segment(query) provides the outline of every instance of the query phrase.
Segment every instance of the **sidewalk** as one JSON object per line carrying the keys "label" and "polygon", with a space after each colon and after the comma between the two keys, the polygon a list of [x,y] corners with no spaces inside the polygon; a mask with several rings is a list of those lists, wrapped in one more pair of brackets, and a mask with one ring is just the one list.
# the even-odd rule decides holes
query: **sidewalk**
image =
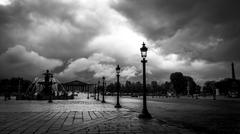
{"label": "sidewalk", "polygon": [[117,109],[114,108],[114,105],[108,103],[104,104],[91,98],[89,100],[82,97],[74,100],[62,101],[58,100],[54,100],[54,103],[50,104],[45,101],[20,101],[12,100],[5,102],[1,100],[0,103],[0,134],[18,134],[22,133],[31,134],[33,133],[40,134],[46,133],[51,134],[72,134],[79,133],[77,134],[88,133],[124,133],[128,134],[132,133],[139,134],[147,133],[166,134],[189,134],[194,132],[185,129],[169,125],[164,122],[155,119],[147,120],[137,119],[138,113],[125,108]]}
{"label": "sidewalk", "polygon": [[[196,99],[195,97],[193,98],[190,96],[181,96],[180,98],[172,97],[168,97],[168,98],[164,96],[158,97],[160,96],[147,96],[147,100],[149,101],[153,101],[168,102],[181,102],[198,101],[209,101],[207,102],[211,101],[229,101],[229,102],[231,101],[240,102],[240,98],[232,98],[224,96],[216,96],[216,100],[213,100],[213,97],[212,96],[208,96],[204,97],[200,96]],[[132,98],[140,100],[142,100],[142,96],[135,97],[127,96],[121,96],[121,98]],[[113,97],[117,98],[114,96],[110,96],[108,97]]]}

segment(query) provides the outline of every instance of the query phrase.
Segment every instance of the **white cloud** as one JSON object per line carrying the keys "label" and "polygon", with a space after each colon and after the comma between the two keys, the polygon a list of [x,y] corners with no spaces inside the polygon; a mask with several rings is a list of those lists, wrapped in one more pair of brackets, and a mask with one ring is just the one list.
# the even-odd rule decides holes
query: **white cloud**
{"label": "white cloud", "polygon": [[[189,58],[184,58],[177,54],[162,54],[161,50],[154,49],[150,49],[148,59],[147,67],[149,74],[156,75],[157,75],[161,74],[161,78],[169,79],[169,75],[174,72],[182,72],[183,74],[191,76],[200,80],[201,82],[210,79],[217,79],[225,77],[229,72],[228,73],[229,67],[223,62],[209,62],[205,60],[199,60],[197,59],[193,60]],[[162,74],[163,73],[163,72],[166,74]]]}
{"label": "white cloud", "polygon": [[6,6],[11,4],[11,1],[9,0],[0,0],[0,5]]}
{"label": "white cloud", "polygon": [[128,79],[134,77],[136,77],[137,72],[137,68],[134,66],[130,67],[127,67],[123,68],[123,69],[120,74],[122,78],[123,77],[126,77]]}
{"label": "white cloud", "polygon": [[[104,76],[108,80],[115,78],[116,72],[115,67],[116,69],[115,59],[114,59],[111,57],[104,55],[101,53],[94,53],[93,55],[87,58],[80,58],[74,61],[72,61],[64,71],[59,73],[58,76],[62,78],[67,78],[74,79],[81,77],[85,77],[83,76],[79,76],[78,74],[82,72],[93,72],[93,78],[100,78]],[[136,71],[136,67],[132,66],[133,67],[125,66],[127,67],[123,67],[123,69],[121,73],[121,76],[126,78],[128,79],[132,77],[135,77]]]}
{"label": "white cloud", "polygon": [[89,61],[90,60],[98,62],[104,62],[109,63],[116,62],[114,61],[116,60],[111,57],[105,55],[101,53],[94,53],[93,55],[89,57]]}
{"label": "white cloud", "polygon": [[[102,77],[103,75],[100,76],[99,74],[100,70],[102,72],[106,72],[103,70],[107,70],[111,69],[111,66],[102,64],[103,62],[110,63],[115,62],[115,59],[114,59],[110,57],[102,55],[104,54],[98,53],[96,53],[94,54],[88,58],[80,58],[76,60],[71,62],[63,72],[59,73],[60,78],[61,77],[70,78],[78,78],[77,73],[85,71],[88,71],[95,72],[95,77]],[[108,77],[111,77],[109,74]]]}

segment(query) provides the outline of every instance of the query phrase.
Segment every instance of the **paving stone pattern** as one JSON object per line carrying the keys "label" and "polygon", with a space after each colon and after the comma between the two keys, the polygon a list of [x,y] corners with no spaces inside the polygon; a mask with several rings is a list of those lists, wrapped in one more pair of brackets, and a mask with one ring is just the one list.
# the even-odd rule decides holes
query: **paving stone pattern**
{"label": "paving stone pattern", "polygon": [[31,133],[38,134],[46,134],[44,133],[53,134],[73,134],[90,133],[88,134],[95,133],[116,133],[120,134],[129,133],[137,134],[150,133],[185,133],[183,134],[192,133],[190,131],[172,126],[170,126],[164,123],[159,123],[156,119],[148,120],[141,120],[137,118],[137,113],[129,111],[71,111],[69,112],[28,112],[0,113],[0,120],[1,118],[0,127],[0,133],[3,134],[33,134]]}
{"label": "paving stone pattern", "polygon": [[[113,104],[103,104],[98,101],[90,100],[78,100],[76,101],[54,101],[53,105],[45,102],[40,102],[34,101],[30,102],[24,101],[18,101],[0,102],[0,134],[85,134],[95,134],[99,133],[104,134],[133,134],[155,133],[158,134],[191,134],[192,132],[188,130],[170,125],[164,122],[159,121],[155,119],[147,120],[143,120],[138,118],[138,113],[130,110],[126,108],[115,109]],[[7,112],[9,108],[11,112]]]}

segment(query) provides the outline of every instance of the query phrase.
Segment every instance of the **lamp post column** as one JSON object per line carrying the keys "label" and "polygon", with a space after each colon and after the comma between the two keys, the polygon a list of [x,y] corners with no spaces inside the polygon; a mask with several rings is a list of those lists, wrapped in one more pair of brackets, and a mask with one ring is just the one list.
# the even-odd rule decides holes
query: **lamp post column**
{"label": "lamp post column", "polygon": [[96,89],[97,91],[96,87],[97,88],[95,83],[94,86],[94,99],[96,99]]}
{"label": "lamp post column", "polygon": [[102,92],[102,103],[105,103],[105,97],[104,99],[105,95],[105,80],[104,82],[105,78],[106,77],[101,78],[103,79],[103,83]]}
{"label": "lamp post column", "polygon": [[21,78],[18,78],[18,96],[15,98],[20,99],[21,97]]}
{"label": "lamp post column", "polygon": [[119,64],[116,69],[117,76],[116,74],[117,78],[117,102],[115,106],[115,108],[121,108],[121,106],[119,102],[119,97],[120,85],[119,80],[120,74],[119,76],[120,70]]}
{"label": "lamp post column", "polygon": [[99,97],[100,87],[100,81],[98,81],[97,92],[97,101],[99,101]]}
{"label": "lamp post column", "polygon": [[87,85],[88,94],[87,95],[87,99],[89,99],[89,85]]}
{"label": "lamp post column", "polygon": [[139,116],[139,118],[151,119],[152,117],[150,113],[148,112],[147,107],[146,97],[147,93],[146,82],[146,66],[147,60],[145,59],[147,55],[147,51],[148,49],[143,42],[143,47],[139,50],[141,50],[141,53],[143,60],[141,61],[143,65],[143,107],[142,112]]}

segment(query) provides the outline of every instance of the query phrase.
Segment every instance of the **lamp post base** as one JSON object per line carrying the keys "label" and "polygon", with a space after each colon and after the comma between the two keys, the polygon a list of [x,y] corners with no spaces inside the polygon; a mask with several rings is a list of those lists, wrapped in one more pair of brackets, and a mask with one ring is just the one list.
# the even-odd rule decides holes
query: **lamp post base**
{"label": "lamp post base", "polygon": [[102,102],[101,100],[101,103],[105,103],[104,99]]}
{"label": "lamp post base", "polygon": [[152,118],[151,114],[147,112],[145,112],[141,113],[138,117],[138,118],[145,119],[151,119]]}
{"label": "lamp post base", "polygon": [[122,106],[120,104],[116,104],[115,107],[116,108],[121,108]]}
{"label": "lamp post base", "polygon": [[52,103],[53,101],[53,97],[50,95],[48,99],[48,103]]}

